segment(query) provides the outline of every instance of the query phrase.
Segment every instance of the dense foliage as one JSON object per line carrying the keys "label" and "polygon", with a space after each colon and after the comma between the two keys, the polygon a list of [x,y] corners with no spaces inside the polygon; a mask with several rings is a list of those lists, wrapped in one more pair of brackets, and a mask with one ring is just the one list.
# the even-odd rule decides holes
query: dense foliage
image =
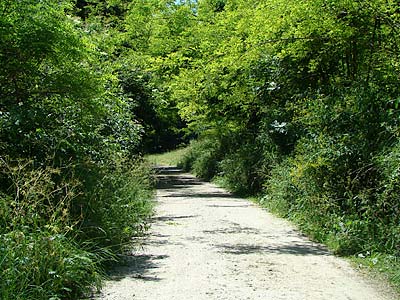
{"label": "dense foliage", "polygon": [[[121,252],[133,236],[142,234],[152,210],[150,200],[152,196],[150,169],[141,162],[139,155],[143,128],[133,110],[138,100],[128,98],[117,72],[119,66],[113,48],[118,38],[117,31],[107,30],[106,19],[101,19],[102,11],[93,10],[93,15],[85,17],[85,22],[74,13],[78,9],[69,1],[4,0],[0,2],[0,227],[0,299],[75,299],[101,283],[103,263],[114,259],[116,254]],[[141,100],[146,85],[136,77],[132,77],[137,89],[129,94]]]}
{"label": "dense foliage", "polygon": [[[357,1],[337,0],[289,1],[285,0],[257,1],[228,0],[224,1],[199,1],[190,15],[191,22],[181,34],[181,48],[162,58],[164,66],[180,67],[169,82],[171,95],[191,129],[202,138],[191,145],[192,150],[181,164],[205,179],[220,177],[226,185],[240,193],[263,193],[261,202],[268,207],[296,221],[307,232],[320,241],[325,241],[339,253],[345,254],[376,255],[384,252],[394,266],[400,255],[400,211],[398,191],[399,99],[399,16],[398,1]],[[400,279],[398,268],[393,279]]]}

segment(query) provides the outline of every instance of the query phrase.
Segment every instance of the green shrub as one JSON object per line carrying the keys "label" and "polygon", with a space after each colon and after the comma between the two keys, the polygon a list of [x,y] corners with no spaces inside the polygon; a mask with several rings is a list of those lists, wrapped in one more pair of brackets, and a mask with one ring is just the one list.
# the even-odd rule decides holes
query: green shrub
{"label": "green shrub", "polygon": [[242,194],[247,194],[256,193],[261,190],[263,181],[267,178],[272,167],[278,160],[278,147],[273,144],[270,136],[266,133],[262,133],[257,136],[244,130],[237,130],[235,131],[222,133],[217,131],[205,134],[195,141],[192,141],[186,152],[178,165],[186,171],[193,171],[197,176],[207,180],[214,178],[218,178],[221,183],[232,191]]}
{"label": "green shrub", "polygon": [[188,150],[177,165],[187,171],[193,171],[195,175],[206,180],[212,179],[218,172],[218,162],[220,157],[222,156],[221,151],[221,146],[220,142],[217,138],[213,137],[207,137],[191,142]]}
{"label": "green shrub", "polygon": [[386,156],[380,156],[379,162],[363,160],[357,147],[359,143],[345,137],[331,137],[325,135],[312,139],[303,139],[297,144],[295,156],[278,165],[273,169],[265,187],[267,195],[262,199],[262,203],[274,211],[297,222],[302,229],[317,240],[328,243],[337,253],[349,255],[367,251],[381,251],[387,253],[397,253],[399,246],[399,215],[397,182],[398,178],[398,156],[397,147]]}
{"label": "green shrub", "polygon": [[266,193],[260,200],[261,204],[268,207],[272,212],[281,216],[290,218],[292,217],[294,200],[300,197],[299,192],[294,184],[291,180],[291,164],[289,159],[285,159],[280,163],[276,165],[270,172],[270,176],[266,182],[264,188]]}
{"label": "green shrub", "polygon": [[382,174],[377,194],[376,208],[373,212],[381,226],[382,242],[381,247],[399,256],[400,254],[400,144],[398,143],[377,158],[377,162]]}
{"label": "green shrub", "polygon": [[260,182],[260,177],[257,173],[260,164],[262,160],[262,157],[257,144],[253,143],[246,143],[241,145],[236,149],[229,149],[229,151],[219,163],[219,169],[220,171],[218,175],[222,178],[223,183],[231,190],[240,194],[248,194],[259,190]]}
{"label": "green shrub", "polygon": [[237,193],[246,195],[251,194],[256,194],[261,192],[265,181],[270,177],[270,173],[274,166],[281,160],[283,156],[279,151],[279,147],[275,142],[272,136],[274,134],[277,140],[279,135],[275,132],[272,135],[267,126],[260,126],[259,132],[254,133],[243,130],[233,133],[228,137],[223,137],[221,142],[225,150],[223,158],[219,161],[219,175],[222,179],[222,182],[231,190]]}

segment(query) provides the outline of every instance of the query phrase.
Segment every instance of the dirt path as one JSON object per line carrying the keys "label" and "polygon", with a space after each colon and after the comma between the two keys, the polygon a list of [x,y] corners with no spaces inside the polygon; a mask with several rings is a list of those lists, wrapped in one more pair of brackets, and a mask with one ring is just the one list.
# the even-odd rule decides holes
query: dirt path
{"label": "dirt path", "polygon": [[276,300],[346,300],[395,300],[395,296],[384,291],[375,284],[366,280],[345,261],[333,256],[323,247],[308,240],[285,221],[275,217],[248,201],[234,197],[222,189],[208,183],[200,182],[191,175],[182,173],[172,168],[165,168],[159,177],[160,181],[157,195],[159,204],[150,235],[143,248],[127,265],[118,269],[113,277],[107,284],[100,299],[115,300],[135,299],[162,300],[218,299],[231,300],[253,299]]}

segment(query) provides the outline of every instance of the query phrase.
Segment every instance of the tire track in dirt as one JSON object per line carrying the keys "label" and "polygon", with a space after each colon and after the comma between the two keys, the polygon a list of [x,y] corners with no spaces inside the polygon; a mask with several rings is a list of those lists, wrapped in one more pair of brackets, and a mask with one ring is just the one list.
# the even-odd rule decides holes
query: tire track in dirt
{"label": "tire track in dirt", "polygon": [[201,182],[194,177],[175,168],[166,167],[160,169],[157,197],[158,205],[151,231],[141,250],[132,254],[125,265],[117,268],[98,299],[109,300],[139,299],[158,300],[222,299],[227,300],[256,299],[289,300],[397,300],[395,294],[366,278],[353,269],[347,261],[334,256],[322,246],[312,242],[301,234],[289,223],[273,216],[253,203],[236,197],[210,183]]}

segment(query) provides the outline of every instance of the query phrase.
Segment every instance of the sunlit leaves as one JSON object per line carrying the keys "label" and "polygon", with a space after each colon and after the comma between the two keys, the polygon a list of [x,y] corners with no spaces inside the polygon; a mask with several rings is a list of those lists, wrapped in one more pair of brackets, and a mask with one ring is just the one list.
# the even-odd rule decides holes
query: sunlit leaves
{"label": "sunlit leaves", "polygon": [[[34,157],[40,162],[53,158],[58,164],[62,160],[91,158],[97,160],[105,159],[113,151],[123,151],[137,148],[139,138],[138,125],[134,124],[129,112],[125,112],[123,102],[115,96],[118,90],[109,66],[103,57],[113,48],[104,45],[96,46],[101,41],[96,40],[92,30],[83,30],[83,24],[71,15],[66,15],[71,9],[70,2],[36,1],[24,0],[10,3],[0,9],[0,60],[2,67],[0,71],[0,112],[1,137],[5,144],[4,153],[12,157]],[[129,138],[134,146],[128,148],[126,140]],[[109,132],[103,128],[112,126],[113,130]]]}

